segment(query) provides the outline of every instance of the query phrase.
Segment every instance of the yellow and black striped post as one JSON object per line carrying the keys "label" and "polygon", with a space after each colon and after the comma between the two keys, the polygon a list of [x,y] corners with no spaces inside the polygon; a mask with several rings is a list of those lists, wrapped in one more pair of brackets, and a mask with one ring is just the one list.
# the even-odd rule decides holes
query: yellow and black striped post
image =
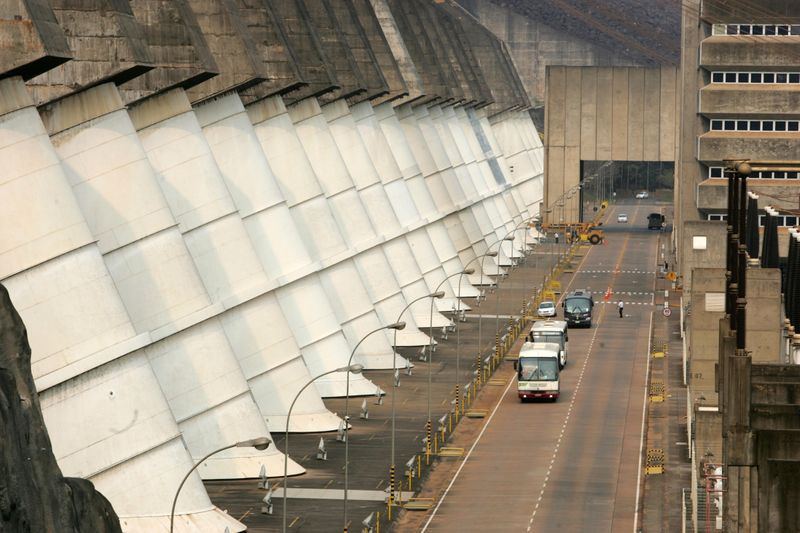
{"label": "yellow and black striped post", "polygon": [[480,353],[476,356],[475,365],[477,371],[476,374],[476,379],[479,383],[480,382],[481,376],[481,369],[482,371]]}
{"label": "yellow and black striped post", "polygon": [[431,438],[432,434],[431,427],[431,421],[429,418],[426,423],[426,465],[430,464],[431,446]]}
{"label": "yellow and black striped post", "polygon": [[460,385],[456,383],[455,396],[455,401],[456,399],[455,407],[455,414],[456,422],[458,422],[459,417],[460,413],[459,412],[461,408],[460,391]]}
{"label": "yellow and black striped post", "polygon": [[395,488],[395,466],[393,463],[390,467],[390,488],[388,501],[387,512],[387,516],[390,521],[392,518],[392,509],[394,504]]}
{"label": "yellow and black striped post", "polygon": [[495,356],[495,360],[499,360],[501,356],[499,333],[496,334]]}

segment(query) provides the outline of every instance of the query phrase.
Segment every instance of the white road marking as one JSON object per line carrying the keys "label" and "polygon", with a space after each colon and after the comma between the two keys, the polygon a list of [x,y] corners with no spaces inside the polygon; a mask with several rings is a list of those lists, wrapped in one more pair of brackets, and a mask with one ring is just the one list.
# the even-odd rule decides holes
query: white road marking
{"label": "white road marking", "polygon": [[600,325],[603,318],[602,315],[598,320],[597,326],[590,340],[589,345],[583,365],[582,365],[578,380],[570,402],[567,414],[562,424],[560,436],[555,446],[547,473],[541,489],[539,498],[532,512],[529,524],[528,531],[530,531],[535,517],[539,507],[539,502],[542,500],[553,465],[556,460],[559,449],[560,443],[567,427],[569,420],[569,414],[574,406],[586,368],[591,356],[596,336],[600,329]]}

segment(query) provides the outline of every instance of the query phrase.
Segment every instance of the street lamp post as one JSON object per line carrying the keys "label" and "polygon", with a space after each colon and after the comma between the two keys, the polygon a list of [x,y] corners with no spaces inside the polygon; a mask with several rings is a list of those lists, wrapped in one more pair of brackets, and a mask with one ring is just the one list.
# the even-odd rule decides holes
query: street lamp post
{"label": "street lamp post", "polygon": [[[482,348],[482,320],[479,313],[478,318],[479,322],[478,335],[478,356],[479,362],[482,358],[483,351]],[[500,249],[502,242],[509,240],[513,240],[513,236],[509,239],[507,235],[504,239],[499,240],[488,247],[488,250],[491,251],[491,247],[498,243],[497,255],[499,255]],[[497,276],[495,280],[495,291],[499,291],[499,275],[500,265],[498,259],[497,268]],[[483,276],[483,267],[481,276]]]}
{"label": "street lamp post", "polygon": [[[456,386],[455,391],[456,395],[455,416],[457,422],[461,406],[460,393],[460,327],[457,326],[456,331]],[[483,276],[483,259],[486,257],[497,257],[498,251],[492,251],[475,257],[466,264],[464,270],[459,274],[456,317],[457,322],[460,316],[461,290],[462,277],[465,273],[469,274],[469,265],[480,258],[481,262],[481,279]]]}
{"label": "street lamp post", "polygon": [[[346,389],[344,419],[345,455],[345,463],[344,468],[345,472],[344,493],[344,524],[343,529],[344,533],[348,532],[347,511],[349,472],[349,437],[348,433],[349,429],[349,393],[350,373],[348,372],[346,378]],[[348,367],[352,366],[352,360],[359,346],[369,337],[373,334],[383,330],[390,329],[397,331],[405,328],[406,322],[398,322],[377,328],[364,335],[358,342],[353,349],[348,360]]]}
{"label": "street lamp post", "polygon": [[236,447],[241,447],[254,448],[258,450],[266,450],[272,441],[267,437],[260,437],[238,442],[218,449],[211,452],[194,464],[184,477],[179,485],[174,497],[171,509],[170,518],[170,533],[174,531],[174,520],[175,510],[179,494],[183,486],[193,471],[210,457],[222,451]]}
{"label": "street lamp post", "polygon": [[[515,237],[513,233],[517,231],[523,224],[527,224],[529,222],[526,220],[521,223],[517,225],[512,229],[507,232],[505,236],[500,242],[507,241],[513,241]],[[499,281],[495,289],[496,293],[496,323],[495,328],[496,334],[499,334]],[[497,269],[497,279],[499,280],[500,275],[499,271],[501,267],[498,260]],[[498,247],[498,251],[499,251],[501,247]],[[480,359],[482,360],[482,356]]]}
{"label": "street lamp post", "polygon": [[338,372],[345,372],[359,374],[363,371],[364,367],[360,364],[353,364],[328,371],[317,376],[308,381],[298,392],[290,405],[286,420],[284,450],[284,470],[283,493],[283,523],[282,532],[286,533],[287,529],[287,512],[288,484],[288,468],[289,446],[289,424],[291,413],[296,402],[304,390],[308,387],[316,380],[327,375]]}
{"label": "street lamp post", "polygon": [[[395,489],[396,457],[395,451],[396,429],[396,406],[395,399],[396,393],[391,394],[391,453],[390,476],[390,490],[388,506],[388,511],[389,519],[391,519],[391,512],[393,504],[395,500]],[[413,304],[426,298],[434,298],[441,299],[446,294],[442,291],[440,291],[418,297],[407,304],[398,315],[397,322],[401,321],[403,315]],[[395,375],[397,372],[396,358],[397,352],[397,329],[395,329],[393,347],[393,375],[392,373],[393,386],[396,388],[399,384],[396,380]]]}
{"label": "street lamp post", "polygon": [[[426,424],[426,464],[430,463],[432,426],[431,409],[431,392],[432,370],[432,357],[434,341],[432,324],[433,320],[434,304],[434,300],[431,299],[430,317],[429,326],[429,334],[430,340],[428,354],[428,387],[427,408],[428,416]],[[448,279],[457,276],[461,276],[466,273],[467,275],[474,273],[474,269],[465,269],[461,271],[445,277],[437,286],[433,293],[439,293],[441,288]],[[456,305],[460,308],[460,299]],[[456,314],[456,322],[458,319],[458,311]],[[459,295],[460,293],[460,283],[459,285]]]}

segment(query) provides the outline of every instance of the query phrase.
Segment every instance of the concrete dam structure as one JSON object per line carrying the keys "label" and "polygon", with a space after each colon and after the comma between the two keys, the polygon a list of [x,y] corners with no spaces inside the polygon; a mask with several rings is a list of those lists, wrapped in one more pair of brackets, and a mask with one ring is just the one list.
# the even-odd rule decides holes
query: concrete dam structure
{"label": "concrete dam structure", "polygon": [[[411,364],[394,353],[394,335],[384,330],[360,343],[368,333],[402,319],[407,326],[396,334],[397,347],[426,347],[430,335],[452,326],[458,297],[474,297],[524,250],[527,226],[543,199],[543,146],[528,112],[530,103],[506,47],[452,0],[120,0],[100,6],[95,1],[21,0],[2,4],[0,37],[0,278],[27,328],[32,352],[32,372],[56,459],[65,476],[88,478],[116,509],[124,531],[154,532],[168,528],[171,501],[183,475],[210,450],[275,432],[335,432],[343,421],[326,408],[324,399],[345,396],[348,376],[334,370],[347,366],[351,354],[368,372],[349,376],[350,396],[382,394],[368,373]],[[212,504],[201,480],[257,477],[262,464],[270,473],[283,472],[284,455],[273,446],[264,451],[234,447],[204,462],[182,490],[176,513],[177,526],[241,532],[243,525]],[[494,245],[501,252],[459,284],[464,266]],[[288,408],[306,382],[330,371],[303,392],[288,422]],[[439,288],[446,293],[433,307],[426,296]],[[290,457],[289,475],[304,472]]]}

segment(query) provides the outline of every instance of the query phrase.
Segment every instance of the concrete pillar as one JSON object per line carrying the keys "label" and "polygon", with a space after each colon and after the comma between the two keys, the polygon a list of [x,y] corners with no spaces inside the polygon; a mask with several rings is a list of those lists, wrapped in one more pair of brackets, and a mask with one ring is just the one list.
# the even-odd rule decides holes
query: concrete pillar
{"label": "concrete pillar", "polygon": [[[10,246],[0,248],[0,279],[7,287],[28,329],[32,352],[32,369],[54,453],[65,476],[88,477],[107,498],[121,517],[150,516],[150,523],[164,522],[175,487],[193,462],[180,438],[178,427],[142,347],[151,341],[148,332],[137,333],[102,256],[75,194],[81,184],[72,168],[66,173],[20,77],[0,81],[0,160],[4,161],[4,179],[0,187],[0,210],[17,223],[4,226],[9,233],[0,235],[0,242]],[[186,493],[177,510],[182,513],[203,509],[192,516],[201,524],[240,529],[242,525],[212,506],[198,475],[192,477],[184,488]],[[170,223],[168,213],[156,209],[150,221]],[[137,518],[131,518],[132,531],[140,530]]]}
{"label": "concrete pillar", "polygon": [[[241,101],[236,93],[229,94],[196,107],[195,112],[211,151],[256,253],[272,287],[293,277],[303,275],[311,263],[310,256],[300,238],[285,200],[258,141],[253,127]],[[273,291],[226,310],[222,322],[260,411],[272,430],[285,431],[287,411],[300,388],[313,377],[302,359],[300,350]],[[290,421],[290,432],[332,431],[339,427],[340,419],[325,407],[315,387],[308,387],[298,399]]]}
{"label": "concrete pillar", "polygon": [[[340,208],[339,215],[349,214],[357,220],[364,220],[365,214],[357,209],[347,211],[347,206],[328,201],[325,195],[346,190],[347,183],[340,169],[324,190],[313,168],[294,123],[280,97],[271,97],[248,106],[247,111],[263,151],[287,202],[292,218],[297,225],[300,241],[307,244],[312,259],[321,267],[337,263],[350,256],[344,236],[349,230],[351,239],[359,239],[349,226],[343,231],[333,211]],[[311,274],[278,288],[276,292],[278,301],[301,349],[313,377],[347,364],[352,352],[318,274]],[[322,397],[344,396],[347,388],[347,375],[335,372],[317,381],[316,386]],[[354,396],[375,394],[376,386],[361,375],[351,375],[349,381],[350,394]],[[303,124],[305,140],[310,150],[314,139],[313,124]],[[316,139],[321,142],[320,149],[330,155],[331,143],[329,137]],[[301,122],[299,113],[309,107],[295,108],[297,122]],[[374,234],[369,230],[365,234],[370,237]]]}
{"label": "concrete pillar", "polygon": [[[241,272],[208,258],[215,245],[203,238],[216,232],[223,241],[232,237],[225,229],[236,228],[238,218],[224,198],[226,192],[219,182],[198,187],[188,179],[207,174],[202,166],[212,161],[209,154],[195,149],[202,136],[184,97],[185,107],[178,106],[173,92],[136,110],[135,116],[144,124],[166,120],[162,130],[157,128],[144,132],[145,145],[141,144],[128,113],[121,107],[115,87],[110,83],[67,98],[46,108],[54,144],[73,177],[77,198],[84,212],[91,213],[90,225],[125,304],[139,332],[150,332],[151,342],[145,350],[193,458],[200,459],[209,449],[269,433],[254,403],[216,315],[223,310],[208,297],[211,290],[229,295],[226,276],[239,277]],[[228,478],[246,475],[254,476],[267,459],[276,466],[284,460],[274,447],[264,452],[243,448],[221,453],[198,470],[202,477]],[[208,197],[198,194],[192,198],[191,191],[208,192]],[[151,212],[160,213],[161,220],[154,221]],[[207,221],[224,222],[210,228]],[[177,117],[170,116],[173,110],[183,110]],[[97,102],[96,106],[86,106],[87,101]],[[148,162],[145,146],[152,154]],[[153,161],[161,172],[153,172]],[[187,373],[188,368],[203,369]],[[207,273],[205,280],[197,272]]]}

